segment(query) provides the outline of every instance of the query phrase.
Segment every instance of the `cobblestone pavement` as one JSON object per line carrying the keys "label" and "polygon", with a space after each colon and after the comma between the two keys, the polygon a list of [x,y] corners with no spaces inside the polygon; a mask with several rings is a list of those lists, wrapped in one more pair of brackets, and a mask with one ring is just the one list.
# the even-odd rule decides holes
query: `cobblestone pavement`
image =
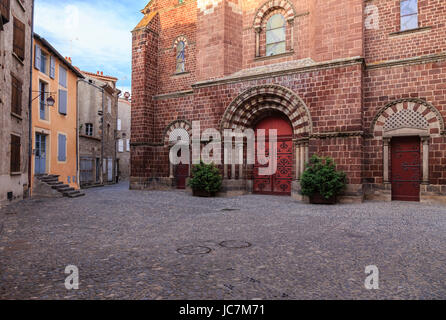
{"label": "cobblestone pavement", "polygon": [[[365,203],[360,205],[314,206],[299,203],[287,197],[251,195],[242,197],[206,199],[192,197],[183,192],[164,192],[130,191],[126,184],[87,190],[86,197],[75,199],[31,199],[0,209],[0,299],[276,299],[446,299],[446,207],[411,203]],[[380,272],[380,290],[366,290],[364,285],[366,265],[376,265]],[[65,275],[64,270],[67,265],[75,265],[79,268],[80,284],[79,290],[66,290],[64,285]]]}

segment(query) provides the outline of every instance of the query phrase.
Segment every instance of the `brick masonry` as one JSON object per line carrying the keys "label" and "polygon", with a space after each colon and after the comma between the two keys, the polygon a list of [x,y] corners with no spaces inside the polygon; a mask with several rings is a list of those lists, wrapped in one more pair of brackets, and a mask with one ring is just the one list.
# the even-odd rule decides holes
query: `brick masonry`
{"label": "brick masonry", "polygon": [[[388,186],[384,185],[383,136],[373,130],[377,114],[394,101],[415,98],[424,101],[435,109],[439,118],[446,118],[446,59],[445,26],[446,8],[438,1],[419,1],[419,29],[400,33],[399,1],[375,0],[371,1],[349,0],[278,1],[230,0],[224,1],[186,0],[181,4],[174,0],[159,0],[150,2],[143,12],[144,18],[133,32],[133,57],[131,181],[131,188],[150,188],[154,185],[170,186],[168,153],[169,149],[165,134],[174,121],[201,121],[201,129],[240,126],[250,127],[259,118],[270,112],[280,111],[286,114],[293,126],[295,140],[306,139],[310,156],[315,153],[335,158],[339,168],[347,172],[349,187],[346,195],[360,199],[373,198],[388,194]],[[442,128],[430,132],[429,149],[429,185],[422,186],[422,199],[439,200],[446,196],[446,138]],[[286,53],[266,58],[265,21],[274,13],[282,13],[286,19]],[[176,44],[179,38],[186,42],[186,73],[176,74]],[[365,28],[365,22],[368,18],[365,8],[370,5],[377,6],[380,15],[379,28],[375,30]],[[251,170],[247,167],[245,179],[252,179]],[[421,115],[430,121],[431,114],[425,113]],[[253,90],[258,92],[257,96],[248,96]]]}

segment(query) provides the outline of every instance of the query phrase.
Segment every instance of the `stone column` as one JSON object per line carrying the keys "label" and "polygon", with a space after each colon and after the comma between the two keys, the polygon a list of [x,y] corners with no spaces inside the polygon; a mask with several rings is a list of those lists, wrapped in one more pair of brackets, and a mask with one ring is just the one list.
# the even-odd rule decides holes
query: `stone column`
{"label": "stone column", "polygon": [[243,174],[244,160],[243,156],[244,146],[244,144],[242,143],[238,145],[238,149],[239,167],[239,180],[242,180],[243,178]]}
{"label": "stone column", "polygon": [[258,26],[255,30],[255,35],[256,39],[255,37],[256,53],[256,57],[260,57],[260,36],[261,28],[259,27]]}
{"label": "stone column", "polygon": [[290,51],[293,51],[294,49],[294,19],[290,19],[289,21],[288,19],[288,28],[289,28],[291,33],[290,46]]}
{"label": "stone column", "polygon": [[295,145],[295,168],[296,180],[300,180],[300,146],[297,142]]}
{"label": "stone column", "polygon": [[169,178],[174,178],[174,169],[173,165],[169,160]]}
{"label": "stone column", "polygon": [[390,138],[384,138],[383,141],[383,174],[384,172],[383,179],[385,184],[386,184],[390,183],[389,176],[389,148]]}
{"label": "stone column", "polygon": [[429,184],[429,137],[422,137],[423,153],[423,157],[422,162],[423,160],[422,167],[422,184]]}
{"label": "stone column", "polygon": [[306,150],[305,152],[305,143],[303,143],[301,144],[300,161],[300,174],[301,176],[304,171],[305,165]]}

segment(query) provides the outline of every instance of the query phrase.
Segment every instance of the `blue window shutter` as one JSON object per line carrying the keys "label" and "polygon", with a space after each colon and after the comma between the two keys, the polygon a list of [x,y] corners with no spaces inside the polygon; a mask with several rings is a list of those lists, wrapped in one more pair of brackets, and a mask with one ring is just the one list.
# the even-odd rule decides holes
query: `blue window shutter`
{"label": "blue window shutter", "polygon": [[52,55],[50,58],[50,76],[53,80],[55,77],[55,59]]}
{"label": "blue window shutter", "polygon": [[67,91],[63,90],[59,90],[58,101],[59,99],[59,113],[66,115],[67,113]]}
{"label": "blue window shutter", "polygon": [[67,88],[67,73],[66,69],[65,69],[61,66],[59,66],[59,84],[65,88]]}
{"label": "blue window shutter", "polygon": [[58,161],[66,161],[66,136],[61,134],[59,134],[58,137]]}
{"label": "blue window shutter", "polygon": [[41,69],[41,50],[40,46],[36,44],[35,47],[35,68],[40,71]]}

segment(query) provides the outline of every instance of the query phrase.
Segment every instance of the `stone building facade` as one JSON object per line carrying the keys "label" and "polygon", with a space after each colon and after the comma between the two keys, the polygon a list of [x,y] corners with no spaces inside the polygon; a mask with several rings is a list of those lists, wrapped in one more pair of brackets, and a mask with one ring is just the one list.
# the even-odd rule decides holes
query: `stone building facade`
{"label": "stone building facade", "polygon": [[79,82],[78,89],[79,94],[78,98],[79,108],[79,143],[80,165],[80,179],[81,187],[100,184],[112,184],[116,182],[116,152],[118,97],[120,92],[116,87],[117,78],[105,75],[101,72],[93,73],[82,71],[81,72],[86,78]]}
{"label": "stone building facade", "polygon": [[206,128],[277,128],[284,131],[282,176],[274,177],[267,181],[258,176],[255,165],[223,165],[221,170],[225,178],[224,192],[265,192],[278,193],[275,184],[285,193],[301,200],[299,179],[310,156],[316,154],[334,158],[339,169],[347,173],[348,185],[342,201],[362,201],[366,199],[428,201],[446,201],[446,139],[444,121],[446,114],[446,8],[441,0],[418,1],[414,0],[261,0],[152,0],[142,11],[144,17],[133,31],[132,88],[131,189],[171,188],[177,186],[177,169],[169,164],[169,135],[177,128],[186,128],[190,135],[192,121],[200,121],[202,133]]}
{"label": "stone building facade", "polygon": [[29,137],[30,125],[30,96],[31,92],[30,73],[31,64],[33,9],[34,1],[26,1],[0,0],[0,7],[0,129],[0,206],[9,201],[20,199],[29,195],[30,143]]}
{"label": "stone building facade", "polygon": [[119,98],[118,102],[117,137],[117,152],[118,174],[119,180],[124,181],[128,181],[130,176],[130,149],[131,127],[131,105],[130,94],[126,92],[123,98]]}

